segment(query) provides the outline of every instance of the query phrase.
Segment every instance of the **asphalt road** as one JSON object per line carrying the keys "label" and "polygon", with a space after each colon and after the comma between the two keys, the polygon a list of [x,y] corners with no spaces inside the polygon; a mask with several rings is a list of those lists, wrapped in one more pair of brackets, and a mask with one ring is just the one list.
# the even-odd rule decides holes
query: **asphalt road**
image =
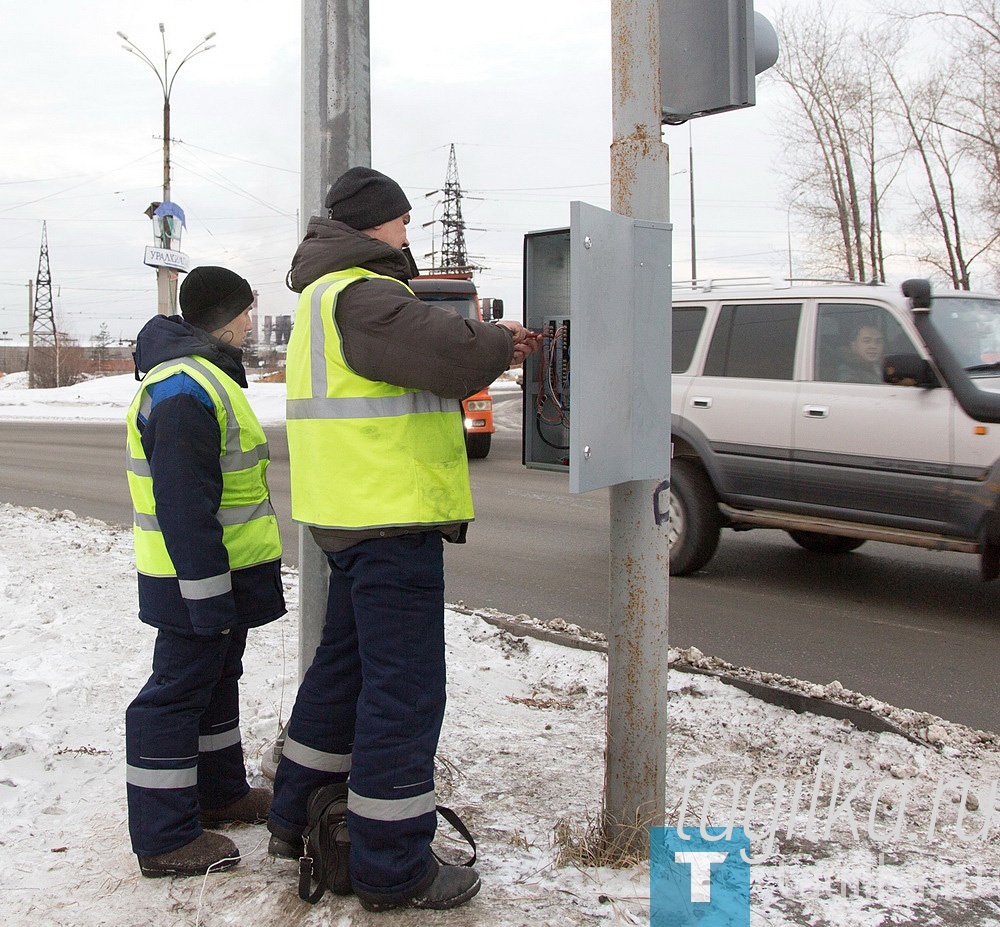
{"label": "asphalt road", "polygon": [[[673,646],[691,646],[734,663],[823,683],[837,679],[846,687],[903,707],[927,711],[974,727],[1000,731],[1000,707],[995,699],[997,668],[1000,664],[1000,583],[981,584],[975,557],[871,543],[850,554],[830,558],[803,551],[782,533],[759,531],[738,534],[725,532],[717,555],[703,572],[670,583],[670,639]],[[523,469],[520,462],[518,394],[497,395],[498,431],[489,458],[471,463],[477,514],[468,545],[447,547],[447,600],[545,619],[557,617],[599,630],[607,629],[608,513],[606,492],[569,496],[563,474]],[[124,428],[116,424],[0,423],[0,501],[72,511],[119,525],[130,525],[131,513],[123,472]],[[289,518],[287,452],[282,428],[268,429],[272,452],[270,479],[273,499],[285,534],[286,562],[297,561],[297,534]]]}

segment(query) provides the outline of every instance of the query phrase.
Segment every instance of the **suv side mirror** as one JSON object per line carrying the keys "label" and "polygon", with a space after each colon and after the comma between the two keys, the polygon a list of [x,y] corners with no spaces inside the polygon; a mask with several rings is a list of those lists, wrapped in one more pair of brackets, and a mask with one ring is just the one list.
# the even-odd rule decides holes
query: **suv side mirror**
{"label": "suv side mirror", "polygon": [[932,304],[931,286],[929,279],[915,278],[904,281],[901,287],[903,296],[910,299],[912,310],[929,310]]}
{"label": "suv side mirror", "polygon": [[491,302],[491,318],[495,321],[503,318],[504,308],[503,299],[499,298],[494,298]]}
{"label": "suv side mirror", "polygon": [[915,354],[894,354],[884,356],[882,365],[883,381],[889,384],[901,386],[913,386],[927,388],[935,388],[941,385],[929,361]]}

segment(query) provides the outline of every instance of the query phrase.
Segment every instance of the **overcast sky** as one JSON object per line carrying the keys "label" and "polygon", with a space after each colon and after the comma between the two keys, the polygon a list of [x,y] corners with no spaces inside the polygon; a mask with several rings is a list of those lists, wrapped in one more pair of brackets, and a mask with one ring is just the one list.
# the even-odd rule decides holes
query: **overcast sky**
{"label": "overcast sky", "polygon": [[[173,63],[213,30],[215,47],[184,65],[171,95],[172,197],[187,213],[182,247],[194,264],[221,263],[246,276],[260,293],[260,315],[290,313],[295,299],[282,283],[299,236],[301,5],[293,0],[177,0],[165,5],[106,0],[82,8],[76,0],[4,1],[4,27],[0,42],[0,121],[4,134],[0,173],[0,337],[19,339],[28,329],[28,282],[37,275],[43,219],[46,223],[57,324],[86,343],[105,321],[113,338],[131,338],[156,308],[155,272],[142,264],[143,248],[152,243],[152,224],[142,212],[162,194],[162,95],[152,70],[122,49],[119,29],[154,59],[162,58],[158,23],[163,20]],[[482,295],[504,297],[511,317],[521,315],[521,247],[524,232],[568,225],[571,199],[609,207],[610,35],[609,0],[516,0],[479,4],[449,0],[371,0],[373,165],[400,181],[413,204],[411,247],[418,261],[440,241],[440,226],[420,227],[443,214],[436,191],[445,181],[450,143],[456,146],[470,256],[487,268],[476,278]],[[780,128],[766,92],[759,93],[757,108],[693,121],[699,277],[787,273],[789,217],[779,172]],[[688,126],[666,130],[671,151],[675,278],[690,277]],[[758,0],[756,10],[772,16],[780,0]]]}

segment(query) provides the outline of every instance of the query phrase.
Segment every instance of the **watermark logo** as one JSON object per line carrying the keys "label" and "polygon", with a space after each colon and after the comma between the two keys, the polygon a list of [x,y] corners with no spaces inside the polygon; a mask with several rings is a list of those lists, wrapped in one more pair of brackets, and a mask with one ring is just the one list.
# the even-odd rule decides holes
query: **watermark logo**
{"label": "watermark logo", "polygon": [[656,827],[650,831],[650,927],[750,927],[750,841],[742,828],[706,827],[691,829]]}

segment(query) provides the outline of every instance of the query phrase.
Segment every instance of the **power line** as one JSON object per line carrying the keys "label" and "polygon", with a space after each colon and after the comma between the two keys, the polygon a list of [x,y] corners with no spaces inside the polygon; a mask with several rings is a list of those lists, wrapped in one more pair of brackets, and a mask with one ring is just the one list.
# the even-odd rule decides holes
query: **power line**
{"label": "power line", "polygon": [[296,169],[280,167],[250,160],[231,155],[226,154],[178,140],[176,140],[178,144],[189,148],[193,148],[244,163],[279,171],[300,175],[301,171]]}

